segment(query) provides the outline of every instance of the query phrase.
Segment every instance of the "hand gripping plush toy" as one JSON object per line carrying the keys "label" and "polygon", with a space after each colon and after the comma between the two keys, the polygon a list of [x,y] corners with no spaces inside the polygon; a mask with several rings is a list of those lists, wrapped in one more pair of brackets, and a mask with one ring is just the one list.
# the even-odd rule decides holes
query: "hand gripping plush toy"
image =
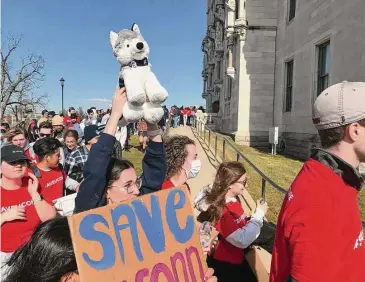
{"label": "hand gripping plush toy", "polygon": [[124,29],[117,33],[110,31],[110,40],[114,54],[121,65],[119,76],[119,87],[126,87],[127,97],[127,102],[124,107],[123,112],[124,119],[128,122],[136,122],[143,118],[149,123],[154,124],[162,119],[164,112],[161,105],[167,98],[168,94],[165,88],[161,86],[158,80],[152,71],[148,59],[150,49],[147,43],[144,39],[137,24],[133,24],[131,30]]}

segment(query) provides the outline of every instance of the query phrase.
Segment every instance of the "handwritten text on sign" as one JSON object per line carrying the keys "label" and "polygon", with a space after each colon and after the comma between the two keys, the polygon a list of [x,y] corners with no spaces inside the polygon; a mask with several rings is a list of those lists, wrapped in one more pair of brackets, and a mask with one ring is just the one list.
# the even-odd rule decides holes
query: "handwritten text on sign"
{"label": "handwritten text on sign", "polygon": [[115,205],[110,205],[71,216],[69,220],[74,248],[81,280],[89,282],[99,281],[202,281],[207,268],[204,259],[200,244],[199,236],[196,229],[189,197],[183,189],[175,189],[165,190],[131,200]]}

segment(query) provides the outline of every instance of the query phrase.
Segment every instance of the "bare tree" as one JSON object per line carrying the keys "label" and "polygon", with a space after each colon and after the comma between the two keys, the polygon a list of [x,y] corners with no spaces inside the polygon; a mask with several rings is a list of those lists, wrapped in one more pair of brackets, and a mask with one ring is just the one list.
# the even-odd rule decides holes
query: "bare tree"
{"label": "bare tree", "polygon": [[15,108],[16,115],[18,118],[18,110],[22,109],[23,113],[31,108],[35,112],[37,107],[43,107],[46,103],[48,99],[48,94],[35,94],[34,91],[39,88],[39,82],[43,81],[44,77],[44,60],[42,56],[32,53],[20,58],[19,68],[13,68],[12,60],[21,43],[21,38],[16,38],[10,35],[9,34],[6,48],[1,48],[1,76],[0,80],[1,94],[1,104],[0,113],[1,115],[5,114],[8,108],[12,107],[12,112]]}
{"label": "bare tree", "polygon": [[85,117],[85,113],[82,107],[80,106],[78,109],[78,113],[81,120]]}

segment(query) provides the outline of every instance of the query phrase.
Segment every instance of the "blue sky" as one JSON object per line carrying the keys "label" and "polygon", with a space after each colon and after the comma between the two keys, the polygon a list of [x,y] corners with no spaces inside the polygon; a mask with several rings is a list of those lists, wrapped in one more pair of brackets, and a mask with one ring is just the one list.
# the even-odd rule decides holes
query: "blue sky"
{"label": "blue sky", "polygon": [[110,100],[117,84],[118,64],[112,52],[109,40],[109,30],[117,31],[130,27],[134,23],[138,24],[151,49],[150,58],[152,69],[162,84],[169,92],[169,98],[166,105],[183,105],[204,104],[201,97],[202,89],[202,80],[201,76],[203,55],[201,51],[201,43],[206,31],[206,0],[198,0],[65,0],[61,1],[49,0],[3,0],[1,9],[2,44],[6,43],[6,34],[10,33],[15,36],[23,35],[23,42],[17,56],[30,52],[34,52],[43,56],[46,60],[45,71],[45,80],[37,91],[41,93],[46,92],[50,97],[48,110],[61,110],[61,89],[59,79],[64,76],[65,81],[64,97],[65,108],[71,106],[87,108],[93,106],[100,108],[106,108],[111,103],[91,101],[90,99],[103,99]]}

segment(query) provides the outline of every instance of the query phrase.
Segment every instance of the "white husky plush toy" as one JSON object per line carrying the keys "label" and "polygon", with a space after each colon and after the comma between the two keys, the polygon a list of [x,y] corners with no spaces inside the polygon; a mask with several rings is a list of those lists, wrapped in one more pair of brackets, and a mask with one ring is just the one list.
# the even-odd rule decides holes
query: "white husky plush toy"
{"label": "white husky plush toy", "polygon": [[155,124],[162,119],[164,113],[161,105],[167,98],[168,94],[165,88],[161,86],[158,80],[152,71],[148,59],[150,49],[147,43],[144,39],[137,24],[133,24],[131,30],[125,29],[117,33],[110,31],[110,42],[112,46],[114,54],[121,66],[119,74],[119,87],[126,87],[127,97],[127,102],[124,107],[123,112],[124,119],[128,122],[136,122],[143,118],[149,123]]}

